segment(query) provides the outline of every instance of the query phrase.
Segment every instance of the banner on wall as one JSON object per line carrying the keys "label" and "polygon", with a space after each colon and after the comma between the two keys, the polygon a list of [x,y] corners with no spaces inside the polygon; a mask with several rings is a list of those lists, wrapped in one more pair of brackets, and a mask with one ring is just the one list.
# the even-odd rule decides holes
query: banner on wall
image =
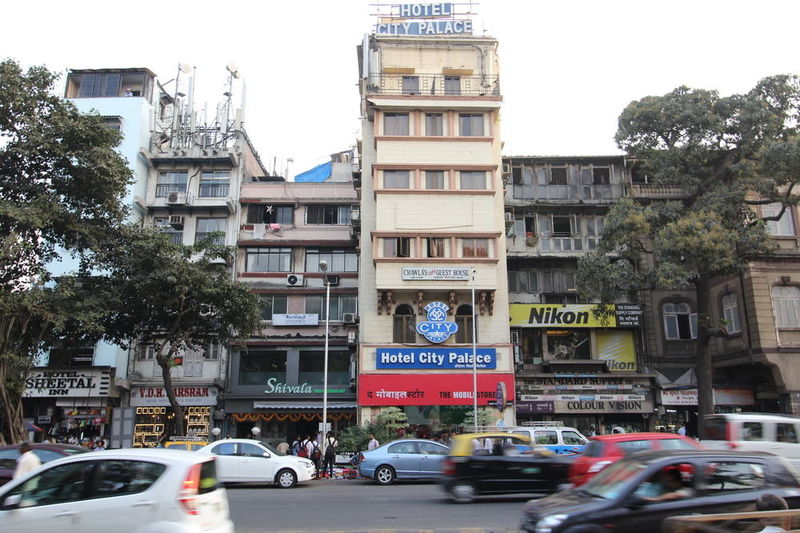
{"label": "banner on wall", "polygon": [[[473,405],[473,375],[469,373],[459,374],[363,374],[359,375],[359,405],[366,406],[442,405]],[[505,401],[514,402],[514,375],[501,373],[485,373],[477,375],[477,394],[478,404],[485,406],[498,400],[498,383],[503,383],[505,388]]]}
{"label": "banner on wall", "polygon": [[605,331],[596,331],[595,336],[597,352],[597,359],[605,361],[610,372],[637,372],[634,338],[633,332],[624,330],[618,331],[611,330]]}
{"label": "banner on wall", "polygon": [[509,306],[510,322],[511,327],[581,328],[639,327],[641,323],[642,309],[640,305],[634,304],[623,304],[611,305],[611,314],[604,316],[598,316],[594,315],[595,304],[570,304],[566,305],[546,304],[512,304]]}

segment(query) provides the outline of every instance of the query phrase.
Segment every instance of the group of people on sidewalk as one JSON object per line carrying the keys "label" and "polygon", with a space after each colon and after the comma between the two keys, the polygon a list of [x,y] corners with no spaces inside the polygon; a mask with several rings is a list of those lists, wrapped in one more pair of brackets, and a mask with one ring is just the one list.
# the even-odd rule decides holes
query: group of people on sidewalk
{"label": "group of people on sidewalk", "polygon": [[324,442],[324,454],[319,441],[319,435],[308,435],[304,438],[299,435],[296,436],[290,445],[286,442],[282,442],[277,446],[277,450],[281,453],[294,455],[309,458],[316,466],[318,477],[333,477],[336,458],[337,448],[339,444],[335,434],[329,431]]}

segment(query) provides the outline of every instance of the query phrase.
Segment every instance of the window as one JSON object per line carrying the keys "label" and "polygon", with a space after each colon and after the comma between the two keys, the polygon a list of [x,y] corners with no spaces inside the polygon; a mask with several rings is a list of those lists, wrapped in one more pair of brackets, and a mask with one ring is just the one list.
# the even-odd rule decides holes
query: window
{"label": "window", "polygon": [[195,243],[208,239],[211,239],[211,243],[219,245],[223,245],[225,242],[225,231],[226,219],[222,218],[197,218],[197,227],[195,235]]}
{"label": "window", "polygon": [[634,441],[618,442],[616,445],[625,456],[629,455],[633,453],[640,452],[649,451],[653,449],[653,445],[651,441],[645,440],[632,440]]}
{"label": "window", "polygon": [[473,257],[477,258],[481,257],[484,258],[489,257],[488,243],[488,239],[462,239],[462,257]]}
{"label": "window", "polygon": [[551,360],[587,360],[591,359],[591,343],[590,332],[578,329],[572,330],[547,330],[547,349]]}
{"label": "window", "polygon": [[534,443],[537,445],[558,445],[558,436],[556,431],[544,430],[540,430],[538,431],[534,431]]}
{"label": "window", "polygon": [[668,303],[663,305],[662,309],[664,322],[665,338],[668,340],[687,340],[696,338],[697,319],[697,315],[690,312],[689,304],[684,303],[678,304],[672,303]]}
{"label": "window", "polygon": [[443,136],[443,115],[440,113],[427,113],[425,116],[425,134],[428,136]]}
{"label": "window", "polygon": [[199,187],[199,197],[224,197],[228,195],[230,176],[229,171],[202,171]]}
{"label": "window", "polygon": [[247,223],[255,224],[257,223],[289,225],[293,225],[293,219],[294,207],[290,205],[274,205],[250,204],[247,210]]}
{"label": "window", "polygon": [[461,80],[459,76],[444,76],[444,87],[446,95],[461,95]]}
{"label": "window", "polygon": [[574,233],[572,232],[573,218],[570,216],[552,216],[552,228],[553,226],[552,235],[555,236],[570,236]]}
{"label": "window", "polygon": [[401,442],[396,444],[391,445],[388,449],[389,454],[417,454],[416,446],[414,442]]}
{"label": "window", "polygon": [[766,478],[763,466],[755,463],[732,462],[710,462],[704,467],[706,483],[704,488],[710,495],[745,490],[758,490],[766,487]]}
{"label": "window", "polygon": [[598,185],[610,185],[610,167],[593,167],[592,172],[593,184]]}
{"label": "window", "polygon": [[338,249],[306,249],[306,255],[305,272],[320,272],[319,265],[320,261],[325,260],[328,265],[328,273],[347,272],[358,272],[358,256],[354,250]]}
{"label": "window", "polygon": [[517,271],[513,270],[508,270],[508,274],[509,292],[513,292],[534,294],[539,292],[538,287],[538,276],[536,271],[532,270],[521,270]]}
{"label": "window", "polygon": [[409,113],[384,113],[384,135],[409,135]]}
{"label": "window", "polygon": [[139,493],[148,489],[161,475],[166,469],[166,465],[142,461],[120,460],[99,461],[95,475],[95,497],[111,497]]}
{"label": "window", "polygon": [[283,314],[287,313],[287,295],[261,295],[261,320],[268,321],[272,320],[273,314]]}
{"label": "window", "polygon": [[459,305],[456,311],[455,321],[458,326],[458,329],[455,335],[455,343],[473,343],[473,311],[471,305]]}
{"label": "window", "polygon": [[411,239],[407,237],[399,237],[395,238],[383,238],[383,257],[391,258],[394,257],[411,257]]}
{"label": "window", "polygon": [[449,451],[447,447],[428,442],[417,442],[420,452],[420,453],[428,455],[448,455]]}
{"label": "window", "polygon": [[773,306],[775,315],[776,325],[779,328],[800,328],[800,288],[793,286],[775,286],[772,290]]}
{"label": "window", "polygon": [[438,258],[446,257],[446,238],[432,237],[423,240],[425,247],[425,257]]}
{"label": "window", "polygon": [[237,455],[245,457],[264,457],[265,450],[259,446],[249,443],[238,443],[238,451]]}
{"label": "window", "polygon": [[[556,293],[561,294],[576,290],[575,279],[576,270],[558,269],[556,270],[544,270],[540,272],[541,283],[540,288],[542,293]],[[555,303],[562,303],[560,300]]]}
{"label": "window", "polygon": [[147,360],[155,360],[155,345],[140,345],[138,353],[138,360],[144,361]]}
{"label": "window", "polygon": [[730,293],[722,296],[722,302],[723,316],[726,324],[727,334],[733,334],[741,332],[741,327],[739,317],[737,295],[734,293]]}
{"label": "window", "polygon": [[239,385],[257,385],[264,386],[271,377],[278,381],[286,382],[287,356],[287,351],[256,351],[251,349],[250,351],[241,353],[239,363]]}
{"label": "window", "polygon": [[550,167],[550,184],[561,185],[567,185],[567,171],[566,167]]}
{"label": "window", "polygon": [[181,229],[177,228],[178,224],[171,225],[168,218],[158,217],[153,219],[154,226],[162,233],[167,235],[171,243],[176,244],[183,244],[183,236],[182,225],[179,225]]}
{"label": "window", "polygon": [[166,197],[169,193],[178,192],[186,192],[188,177],[188,171],[163,171],[159,173],[156,188],[156,197]]}
{"label": "window", "polygon": [[333,225],[345,225],[350,223],[351,219],[351,205],[328,205],[322,204],[320,205],[310,205],[306,206],[306,224]]}
{"label": "window", "polygon": [[425,171],[425,189],[445,189],[444,171]]}
{"label": "window", "polygon": [[692,444],[684,440],[675,438],[675,439],[658,439],[658,445],[661,450],[696,450],[697,448]]}
{"label": "window", "polygon": [[794,424],[784,423],[776,423],[776,441],[781,442],[798,443],[797,433],[796,428]]}
{"label": "window", "polygon": [[218,445],[212,449],[212,453],[218,455],[228,456],[232,456],[236,454],[236,443],[223,443]]}
{"label": "window", "polygon": [[482,190],[486,189],[486,172],[482,171],[460,171],[460,189],[469,189]]}
{"label": "window", "polygon": [[383,170],[384,182],[384,188],[406,189],[410,188],[409,171],[405,170]]}
{"label": "window", "polygon": [[402,76],[402,94],[419,94],[419,76]]}
{"label": "window", "polygon": [[[330,310],[330,321],[342,321],[344,313],[357,313],[357,297],[348,295],[331,295],[329,304]],[[305,312],[309,314],[317,314],[320,320],[325,320],[325,296],[305,296]]]}
{"label": "window", "polygon": [[459,132],[460,136],[483,136],[484,134],[483,114],[459,114]]}
{"label": "window", "polygon": [[88,495],[88,490],[95,464],[93,461],[81,461],[52,467],[30,478],[12,492],[20,494],[20,508],[48,505],[71,502],[85,499]]}
{"label": "window", "polygon": [[249,248],[246,252],[246,272],[291,272],[292,265],[291,248]]}
{"label": "window", "polygon": [[416,325],[414,312],[411,306],[407,304],[401,304],[396,307],[393,319],[393,343],[416,343]]}
{"label": "window", "polygon": [[758,441],[764,439],[764,434],[763,427],[762,423],[758,422],[743,422],[741,429],[741,439],[745,441]]}
{"label": "window", "polygon": [[586,442],[580,435],[572,431],[563,431],[562,434],[562,440],[565,445],[584,445]]}
{"label": "window", "polygon": [[215,361],[220,360],[221,345],[217,343],[210,343],[204,347],[202,353],[202,360]]}
{"label": "window", "polygon": [[[303,350],[299,352],[299,370],[298,383],[322,384],[324,381],[324,350]],[[345,351],[329,350],[328,357],[328,383],[329,387],[334,386],[340,390],[345,386],[349,387],[350,381],[350,363],[351,359],[349,351]],[[329,389],[329,393],[334,391]]]}
{"label": "window", "polygon": [[[779,220],[770,220],[766,221],[767,231],[770,235],[779,236],[791,236],[795,235],[795,231],[791,209],[788,206]],[[773,217],[779,214],[783,206],[779,203],[773,203],[761,206],[762,216],[767,217]]]}

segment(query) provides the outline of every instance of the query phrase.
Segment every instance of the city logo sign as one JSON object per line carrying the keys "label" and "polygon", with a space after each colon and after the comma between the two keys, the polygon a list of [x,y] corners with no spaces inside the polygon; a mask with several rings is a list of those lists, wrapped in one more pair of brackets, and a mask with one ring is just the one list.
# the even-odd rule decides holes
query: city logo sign
{"label": "city logo sign", "polygon": [[432,302],[424,308],[427,314],[428,320],[418,323],[416,327],[417,332],[433,343],[439,343],[443,342],[458,331],[458,325],[454,322],[446,322],[449,306],[442,302]]}

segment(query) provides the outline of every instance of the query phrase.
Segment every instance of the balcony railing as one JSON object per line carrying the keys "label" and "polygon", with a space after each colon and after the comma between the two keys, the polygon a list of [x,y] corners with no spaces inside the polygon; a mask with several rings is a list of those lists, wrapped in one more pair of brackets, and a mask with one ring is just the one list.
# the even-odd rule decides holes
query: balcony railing
{"label": "balcony railing", "polygon": [[210,242],[215,245],[225,245],[225,235],[220,232],[197,232],[195,236],[196,242],[200,242],[206,239],[210,238]]}
{"label": "balcony railing", "polygon": [[366,92],[373,94],[403,95],[444,96],[500,96],[499,76],[447,76],[439,74],[417,74],[411,75],[389,74],[370,76]]}
{"label": "balcony railing", "polygon": [[166,197],[169,193],[178,192],[186,192],[186,184],[156,184],[156,197]]}
{"label": "balcony railing", "polygon": [[226,197],[228,194],[229,184],[210,183],[200,183],[199,187],[198,196],[202,198],[211,198]]}
{"label": "balcony railing", "polygon": [[658,198],[662,199],[669,198],[682,198],[688,196],[680,187],[669,185],[660,185],[637,183],[633,183],[631,186],[631,196],[637,198]]}

